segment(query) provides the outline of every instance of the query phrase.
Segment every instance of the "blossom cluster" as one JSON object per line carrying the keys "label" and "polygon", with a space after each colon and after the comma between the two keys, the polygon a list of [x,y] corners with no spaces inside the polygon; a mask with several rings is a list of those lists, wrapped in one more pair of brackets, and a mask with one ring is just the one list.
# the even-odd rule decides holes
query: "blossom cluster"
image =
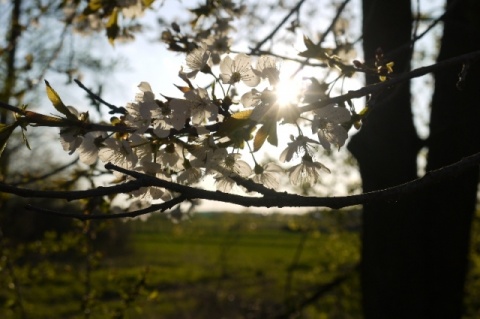
{"label": "blossom cluster", "polygon": [[[235,184],[234,177],[249,179],[266,187],[277,190],[283,173],[288,175],[292,185],[315,184],[321,179],[321,172],[329,172],[328,168],[318,161],[319,147],[330,150],[332,146],[339,148],[343,146],[348,136],[348,125],[351,121],[351,110],[341,105],[329,105],[307,112],[302,112],[300,107],[316,99],[307,88],[305,100],[299,100],[297,105],[280,106],[275,88],[280,82],[280,62],[271,56],[260,56],[254,65],[251,57],[245,54],[224,55],[217,68],[212,64],[212,53],[207,45],[203,45],[187,54],[185,68],[181,68],[179,76],[188,85],[179,87],[183,94],[182,98],[167,97],[159,99],[154,93],[149,83],[143,82],[138,86],[139,91],[132,102],[125,106],[126,114],[112,119],[112,125],[131,129],[114,133],[85,131],[63,127],[60,134],[64,150],[78,153],[82,162],[91,165],[99,160],[104,163],[109,162],[126,169],[144,173],[165,180],[188,185],[196,185],[207,176],[212,176],[218,191],[229,192]],[[292,126],[297,132],[275,161],[262,163],[261,150],[266,140],[274,146],[278,145],[277,129],[279,125]],[[154,200],[167,200],[173,196],[168,190],[150,187],[138,191],[131,195],[147,202]],[[211,76],[215,85],[205,88],[194,86],[192,82],[200,72]],[[71,107],[69,112],[82,121],[88,121],[86,115]],[[245,94],[239,95],[236,87],[247,88]],[[118,173],[118,178],[127,178]]]}

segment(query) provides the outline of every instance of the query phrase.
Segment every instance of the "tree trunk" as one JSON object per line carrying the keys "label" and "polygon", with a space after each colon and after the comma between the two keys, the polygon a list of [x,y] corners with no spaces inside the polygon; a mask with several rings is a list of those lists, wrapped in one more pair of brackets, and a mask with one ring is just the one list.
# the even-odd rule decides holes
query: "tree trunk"
{"label": "tree trunk", "polygon": [[[427,277],[429,318],[461,318],[462,312],[463,290],[467,267],[468,250],[472,215],[475,211],[477,188],[479,173],[478,167],[474,167],[454,180],[437,184],[426,192],[421,204],[428,223],[426,227],[425,242],[428,246],[427,268],[429,272]],[[470,67],[463,84],[456,85],[461,70],[460,66],[442,70],[435,73],[435,92],[433,96],[430,129],[430,136],[428,140],[428,161],[427,170],[432,170],[457,161],[466,156],[480,151],[480,127],[478,123],[480,116],[480,66],[478,61]],[[438,59],[442,60],[475,50],[480,50],[480,4],[478,0],[456,1],[456,6],[449,12],[445,21],[440,53]],[[449,5],[455,1],[448,0]]]}
{"label": "tree trunk", "polygon": [[[425,287],[419,287],[423,273],[419,264],[423,257],[423,252],[418,243],[421,238],[422,228],[415,210],[415,203],[413,199],[400,198],[397,202],[385,204],[373,204],[365,205],[363,211],[362,262],[361,272],[364,318],[424,318],[422,311],[425,301],[423,291]],[[409,181],[417,178],[417,166],[416,161],[420,143],[415,130],[410,105],[410,92],[408,82],[376,97],[369,107],[372,109],[359,133],[352,137],[348,147],[358,162],[365,192],[381,189]],[[412,17],[410,0],[385,1],[377,0],[363,0],[363,16],[364,54],[367,61],[374,59],[377,48],[381,47],[387,59],[395,62],[394,71],[399,72],[409,71],[410,66],[410,53],[408,47],[394,56],[388,54],[408,43],[411,38]],[[377,77],[367,77],[367,84],[379,81]]]}

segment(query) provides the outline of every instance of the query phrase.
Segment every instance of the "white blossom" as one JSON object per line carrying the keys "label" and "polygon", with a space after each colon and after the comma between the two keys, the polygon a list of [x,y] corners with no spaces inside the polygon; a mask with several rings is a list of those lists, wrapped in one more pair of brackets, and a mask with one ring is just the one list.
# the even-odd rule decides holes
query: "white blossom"
{"label": "white blossom", "polygon": [[292,167],[288,170],[290,182],[294,185],[300,185],[307,184],[311,185],[316,184],[320,177],[319,172],[324,171],[330,173],[330,170],[325,166],[319,162],[312,161],[312,159],[309,155],[305,155],[302,159],[301,163]]}
{"label": "white blossom", "polygon": [[266,187],[276,190],[278,188],[279,184],[280,177],[283,172],[283,168],[272,162],[270,162],[265,165],[261,166],[257,164],[254,169],[255,174],[253,177],[253,181],[257,183],[261,184]]}
{"label": "white blossom", "polygon": [[350,121],[351,117],[350,111],[343,107],[336,107],[332,105],[329,105],[322,108],[315,110],[315,117],[312,126],[312,131],[317,133],[320,143],[325,149],[330,150],[331,148],[331,144],[336,146],[339,150],[343,146],[348,136],[348,132],[341,124]]}
{"label": "white blossom", "polygon": [[255,73],[259,75],[262,78],[266,78],[268,79],[270,84],[275,85],[279,83],[280,77],[279,79],[280,72],[275,58],[270,56],[262,56],[258,59],[257,63]]}
{"label": "white blossom", "polygon": [[197,167],[193,167],[190,162],[191,161],[185,160],[184,160],[183,164],[184,170],[180,173],[178,174],[177,178],[177,182],[181,184],[190,185],[199,181],[202,176],[202,171],[201,169]]}
{"label": "white blossom", "polygon": [[106,137],[106,133],[94,132],[89,132],[83,136],[81,145],[77,148],[77,152],[79,156],[81,162],[88,165],[92,165],[97,161],[99,148],[97,141],[101,141]]}
{"label": "white blossom", "polygon": [[205,46],[202,46],[196,49],[195,49],[187,55],[186,59],[186,63],[189,70],[185,73],[188,78],[194,79],[198,72],[211,72],[209,62],[211,53],[207,50]]}
{"label": "white blossom", "polygon": [[156,155],[156,162],[161,164],[164,167],[175,168],[175,169],[179,168],[183,160],[183,149],[180,145],[173,143],[169,143],[166,147],[159,150]]}
{"label": "white blossom", "polygon": [[137,93],[135,99],[135,103],[128,103],[126,106],[127,112],[125,122],[128,126],[135,127],[138,133],[143,133],[150,127],[152,114],[158,107],[155,101],[155,96],[148,82],[141,82],[138,86],[141,92]]}
{"label": "white blossom", "polygon": [[288,162],[292,159],[294,154],[300,155],[299,154],[307,152],[307,150],[310,146],[312,144],[319,144],[318,142],[302,135],[301,135],[294,139],[292,137],[292,142],[289,142],[286,149],[282,151],[281,155],[280,156],[280,161],[283,162]]}
{"label": "white blossom", "polygon": [[[132,149],[128,141],[124,140],[119,140],[112,138],[108,138],[103,142],[104,146],[99,149],[98,155],[101,161],[105,163],[109,162],[113,164],[129,170],[133,169],[138,161],[138,157]],[[113,172],[117,175],[120,175],[116,172]]]}
{"label": "white blossom", "polygon": [[220,174],[218,174],[214,176],[215,182],[216,190],[226,193],[229,193],[232,189],[235,184],[234,180],[233,180],[230,178],[219,173]]}
{"label": "white blossom", "polygon": [[220,77],[225,84],[234,84],[241,81],[250,87],[254,87],[258,85],[260,81],[260,79],[255,73],[252,68],[251,64],[250,57],[245,54],[240,53],[232,60],[229,55],[223,59],[220,64]]}
{"label": "white blossom", "polygon": [[[149,203],[153,200],[157,200],[160,199],[164,201],[171,199],[171,194],[168,190],[158,187],[150,186],[148,187],[143,187],[137,190],[131,192],[132,195],[145,202]],[[143,163],[142,166],[136,167],[134,170],[163,180],[171,181],[171,177],[165,174],[163,170],[161,165],[157,163]]]}

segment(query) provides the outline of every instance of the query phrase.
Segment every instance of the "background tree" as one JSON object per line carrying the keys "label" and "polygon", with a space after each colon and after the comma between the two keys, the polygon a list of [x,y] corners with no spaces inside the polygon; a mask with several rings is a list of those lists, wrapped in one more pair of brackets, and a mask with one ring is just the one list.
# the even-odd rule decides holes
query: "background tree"
{"label": "background tree", "polygon": [[[362,271],[364,307],[366,316],[371,318],[396,317],[440,318],[460,318],[465,276],[471,217],[475,209],[478,173],[474,168],[457,179],[431,188],[428,192],[401,199],[392,204],[365,205],[363,219],[363,238]],[[417,175],[416,159],[420,145],[415,133],[410,108],[410,99],[409,87],[406,83],[392,90],[384,103],[381,98],[372,97],[373,110],[361,131],[353,137],[349,147],[359,162],[364,191],[377,190],[414,179]],[[426,144],[428,148],[427,171],[450,164],[478,151],[473,140],[479,137],[475,126],[467,124],[470,117],[479,109],[474,106],[478,98],[476,90],[468,91],[452,83],[460,70],[452,67],[435,73],[435,88],[430,126],[430,136]],[[366,57],[373,56],[377,47],[383,47],[387,59],[395,60],[397,70],[407,70],[411,57],[409,47],[405,45],[412,33],[412,15],[410,11],[411,4],[407,1],[396,1],[395,15],[391,15],[391,3],[383,5],[375,1],[363,1],[364,15],[364,49]],[[449,1],[444,21],[445,27],[439,61],[468,51],[479,50],[474,39],[478,36],[478,27],[467,15],[479,10],[470,1]],[[475,72],[473,68],[469,73],[470,84],[476,83]],[[449,198],[446,204],[438,198]],[[390,58],[389,52],[398,53]]]}
{"label": "background tree", "polygon": [[[379,203],[367,204],[363,206],[362,258],[362,287],[363,305],[366,318],[381,318],[387,316],[396,316],[400,318],[414,314],[423,317],[422,310],[425,303],[422,290],[417,288],[423,279],[423,273],[413,260],[417,260],[425,254],[416,243],[420,241],[423,228],[418,222],[417,201],[407,197],[392,203]],[[379,190],[417,179],[417,157],[420,145],[413,122],[409,81],[371,96],[366,103],[371,110],[361,130],[353,136],[348,147],[359,163],[364,193]],[[389,2],[363,0],[363,47],[365,59],[379,66],[389,61],[394,61],[395,73],[409,72],[413,48],[412,38],[413,20],[410,1],[397,1]],[[366,75],[367,85],[377,83],[378,77]]]}
{"label": "background tree", "polygon": [[[423,243],[425,254],[425,284],[427,288],[426,318],[460,318],[462,314],[462,305],[465,277],[468,267],[467,260],[472,218],[477,202],[477,192],[479,172],[476,166],[457,176],[454,181],[438,183],[420,194],[417,198],[420,204],[416,211],[423,228],[423,238],[418,242]],[[467,61],[462,68],[451,68],[435,71],[435,88],[431,108],[430,135],[427,141],[428,152],[427,161],[427,172],[457,161],[480,150],[480,128],[471,121],[480,115],[478,84],[480,80],[479,64],[472,65]],[[480,25],[477,18],[480,13],[480,4],[475,1],[447,1],[448,10],[444,20],[444,29],[438,61],[467,52],[480,49]],[[452,84],[456,80],[456,86]]]}

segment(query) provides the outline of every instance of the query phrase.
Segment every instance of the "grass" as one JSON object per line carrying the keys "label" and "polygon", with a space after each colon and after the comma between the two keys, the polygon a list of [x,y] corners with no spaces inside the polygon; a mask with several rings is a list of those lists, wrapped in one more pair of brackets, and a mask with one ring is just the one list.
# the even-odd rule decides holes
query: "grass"
{"label": "grass", "polygon": [[[357,319],[359,312],[358,276],[353,272],[347,281],[307,307],[299,308],[300,304],[321,287],[351,270],[359,260],[359,240],[357,232],[346,231],[337,226],[335,219],[314,219],[308,216],[237,214],[197,214],[190,220],[176,225],[159,215],[148,220],[130,222],[130,232],[127,248],[121,253],[108,254],[100,260],[89,274],[88,281],[85,261],[78,263],[61,262],[45,265],[45,273],[32,275],[32,269],[27,265],[16,267],[27,318],[234,318],[268,318],[288,312],[298,312],[300,318],[335,318],[335,313],[350,314]],[[17,318],[20,309],[13,304],[12,291],[0,289],[0,297],[7,306],[6,318]],[[89,298],[85,299],[87,287],[89,291]]]}

